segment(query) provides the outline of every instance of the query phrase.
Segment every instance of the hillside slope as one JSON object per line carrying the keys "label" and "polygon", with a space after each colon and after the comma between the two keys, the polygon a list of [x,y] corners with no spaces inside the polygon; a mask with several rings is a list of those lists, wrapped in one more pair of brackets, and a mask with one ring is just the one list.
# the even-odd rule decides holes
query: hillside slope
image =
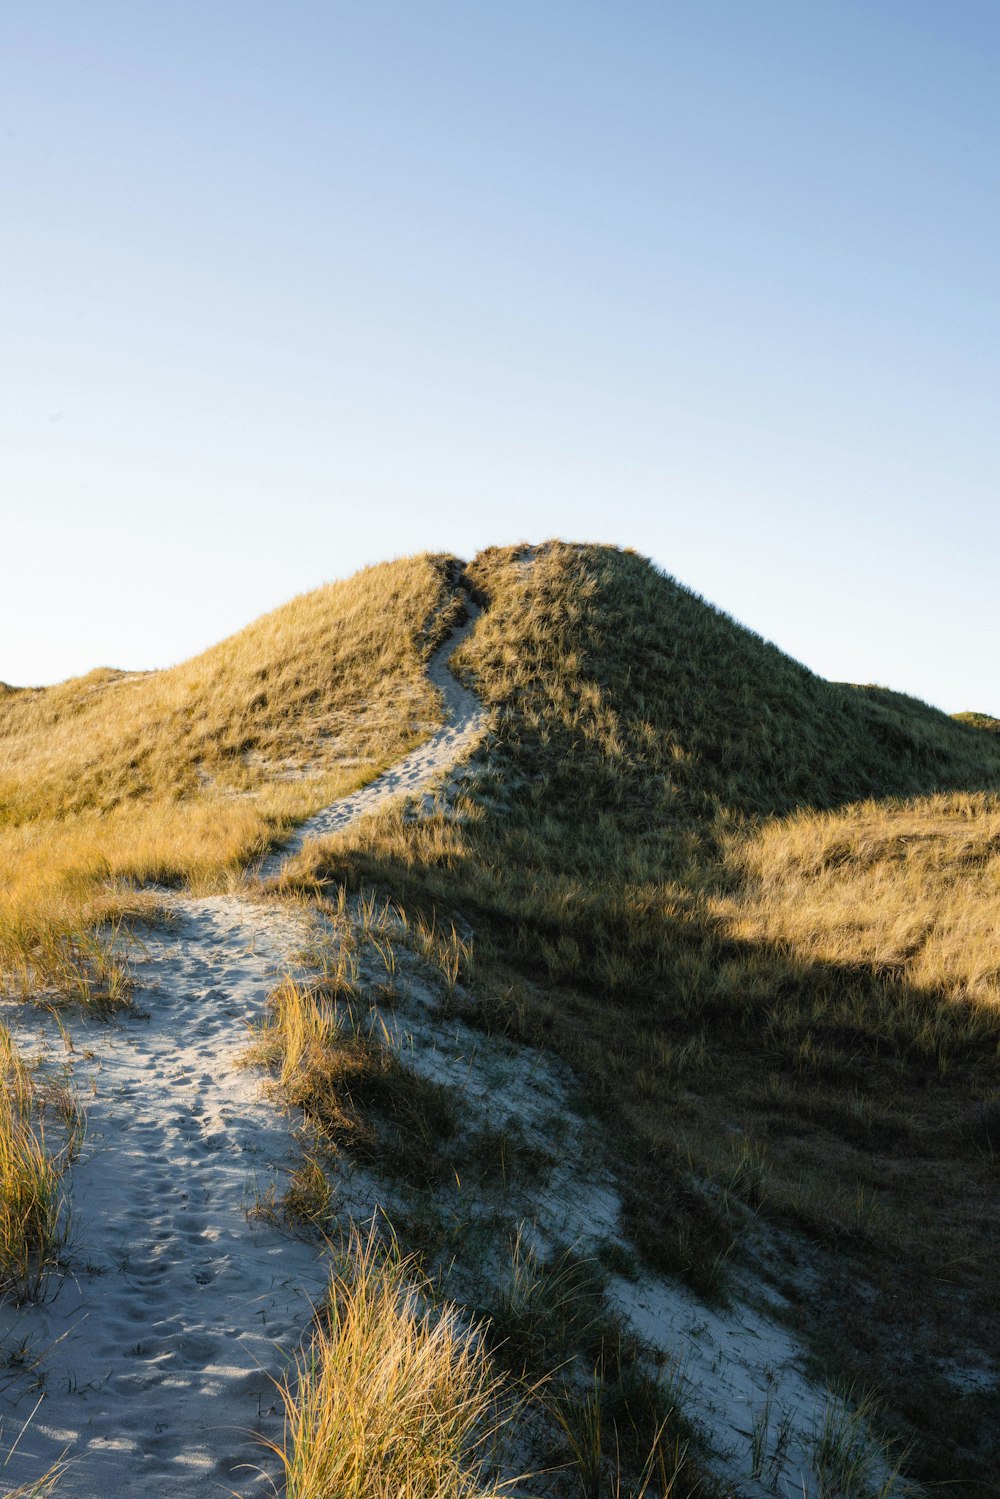
{"label": "hillside slope", "polygon": [[488,551],[468,569],[488,606],[460,661],[494,715],[489,753],[438,816],[416,822],[389,812],[300,858],[299,880],[378,884],[415,908],[458,917],[475,929],[478,1022],[559,1049],[571,1062],[615,1141],[634,1241],[649,1261],[718,1294],[731,1255],[772,1268],[829,1372],[879,1386],[923,1476],[980,1478],[997,1459],[985,1421],[1000,1355],[988,1309],[995,1295],[994,1178],[1000,963],[994,892],[1000,871],[1000,748],[993,736],[892,692],[825,683],[630,553],[552,543],[534,552]]}
{"label": "hillside slope", "polygon": [[489,700],[505,707],[516,702],[520,715],[564,736],[565,760],[590,745],[609,770],[618,766],[624,779],[661,782],[665,809],[713,808],[772,814],[808,806],[825,807],[870,796],[911,795],[949,789],[996,788],[1000,783],[1000,748],[969,727],[914,699],[881,689],[848,687],[823,680],[635,554],[597,547],[553,546],[543,551],[529,573],[510,565],[504,552],[484,553],[470,572],[493,600],[469,662]]}
{"label": "hillside slope", "polygon": [[454,559],[428,555],[374,567],[294,600],[194,659],[169,670],[149,673],[94,672],[51,688],[9,690],[0,699],[0,974],[67,987],[84,981],[87,953],[101,964],[89,932],[94,923],[142,904],[133,887],[152,880],[173,885],[188,880],[204,890],[237,873],[287,825],[366,781],[425,737],[439,717],[438,693],[428,684],[423,666],[460,611]]}

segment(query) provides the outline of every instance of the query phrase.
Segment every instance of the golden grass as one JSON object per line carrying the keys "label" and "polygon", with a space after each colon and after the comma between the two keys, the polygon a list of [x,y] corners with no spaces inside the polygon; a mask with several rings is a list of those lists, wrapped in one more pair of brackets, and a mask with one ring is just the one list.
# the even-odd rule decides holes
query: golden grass
{"label": "golden grass", "polygon": [[44,1475],[34,1481],[7,1491],[5,1499],[46,1499],[56,1492],[60,1482],[70,1466],[67,1462],[56,1462]]}
{"label": "golden grass", "polygon": [[25,1065],[6,1026],[0,1025],[0,1294],[26,1300],[36,1293],[64,1238],[65,1216],[61,1178],[75,1147],[79,1122],[67,1091],[56,1084],[46,1085]]}
{"label": "golden grass", "polygon": [[440,716],[437,696],[423,672],[427,655],[450,626],[458,605],[451,559],[429,555],[373,567],[348,580],[305,594],[202,655],[166,672],[125,674],[103,671],[47,689],[7,691],[0,699],[0,981],[30,992],[44,985],[82,997],[118,997],[123,980],[110,946],[93,935],[103,922],[148,911],[151,903],[136,888],[151,882],[208,890],[230,882],[295,820],[364,783],[423,739]]}
{"label": "golden grass", "polygon": [[476,1329],[465,1324],[454,1306],[430,1307],[413,1264],[374,1237],[355,1235],[334,1277],[313,1338],[285,1389],[286,1431],[283,1451],[287,1499],[478,1499],[508,1491],[486,1481],[485,1466],[505,1392]]}
{"label": "golden grass", "polygon": [[[890,1381],[892,1407],[930,1475],[993,1466],[979,1394],[955,1394],[926,1352],[999,1356],[988,1311],[996,1294],[990,1224],[998,1153],[996,1060],[1000,1043],[996,900],[1000,735],[985,714],[954,720],[898,693],[826,683],[629,552],[549,543],[528,563],[514,548],[484,553],[468,571],[489,607],[459,657],[491,712],[491,741],[478,786],[420,822],[390,810],[302,853],[284,890],[377,884],[406,912],[417,950],[437,950],[452,1002],[509,1033],[559,1048],[573,1064],[615,1143],[628,1224],[649,1259],[715,1291],[747,1210],[806,1232],[829,1278],[801,1315],[821,1350],[856,1377]],[[97,995],[117,984],[113,951],[81,956],[81,934],[137,904],[143,881],[212,887],[234,878],[286,825],[410,748],[435,710],[422,666],[446,619],[453,575],[447,559],[421,557],[305,597],[175,672],[125,678],[104,672],[45,692],[0,697],[0,967],[23,984],[68,984],[83,966]],[[319,1131],[404,1164],[422,1130],[452,1127],[383,1055],[351,1007],[350,976],[332,974],[329,988],[291,986],[264,1036],[288,1097],[308,1099]],[[456,933],[476,929],[475,969]]]}
{"label": "golden grass", "polygon": [[[483,1333],[499,1364],[550,1395],[533,1413],[535,1449],[550,1456],[554,1441],[583,1475],[583,1464],[563,1417],[578,1402],[580,1362],[597,1359],[601,1366],[602,1484],[639,1496],[658,1484],[678,1498],[706,1494],[704,1474],[689,1451],[691,1436],[664,1383],[645,1370],[638,1347],[606,1309],[600,1267],[567,1251],[544,1260],[511,1221],[511,1261],[497,1264],[497,1190],[506,1200],[511,1174],[537,1171],[537,1155],[519,1156],[515,1136],[480,1126],[462,1129],[461,1099],[409,1067],[378,1011],[364,1009],[367,995],[394,1006],[399,997],[392,985],[378,983],[376,954],[390,977],[396,970],[393,941],[412,946],[445,1008],[460,1002],[458,971],[466,983],[472,971],[468,947],[455,932],[419,918],[411,922],[398,904],[363,895],[349,905],[342,889],[337,903],[322,907],[327,929],[300,957],[315,970],[309,980],[287,977],[274,992],[246,1059],[273,1068],[277,1096],[301,1114],[309,1127],[304,1157],[280,1199],[272,1186],[252,1210],[299,1231],[324,1233],[332,1221],[332,1189],[322,1166],[344,1154],[380,1173],[389,1196],[401,1190],[403,1231],[427,1268],[447,1284],[456,1252],[452,1232],[468,1233],[470,1193],[486,1192],[489,1251],[467,1244],[460,1257],[462,1294],[490,1317]],[[296,1396],[297,1447],[319,1442],[324,1419],[313,1379]],[[517,1436],[516,1429],[498,1424],[497,1435]],[[637,1485],[625,1490],[628,1473]]]}
{"label": "golden grass", "polygon": [[777,943],[812,962],[857,966],[898,978],[925,995],[944,995],[952,1003],[987,1007],[987,1024],[994,1030],[1000,992],[1000,796],[945,794],[906,802],[866,802],[835,813],[800,812],[789,818],[772,821],[733,842],[730,858],[743,877],[739,895],[725,910],[727,931],[741,941]]}

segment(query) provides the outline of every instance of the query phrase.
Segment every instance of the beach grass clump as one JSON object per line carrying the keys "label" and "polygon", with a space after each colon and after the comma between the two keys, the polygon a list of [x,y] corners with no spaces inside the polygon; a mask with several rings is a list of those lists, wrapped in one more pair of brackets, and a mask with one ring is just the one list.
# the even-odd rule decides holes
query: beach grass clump
{"label": "beach grass clump", "polygon": [[453,1305],[432,1305],[412,1263],[376,1237],[355,1234],[334,1275],[313,1336],[285,1388],[286,1429],[282,1455],[287,1499],[474,1499],[486,1499],[503,1491],[487,1479],[488,1459],[506,1394],[477,1329],[467,1324]]}
{"label": "beach grass clump", "polygon": [[46,1083],[23,1062],[8,1028],[0,1024],[0,1294],[24,1301],[37,1294],[65,1239],[67,1224],[62,1178],[77,1143],[79,1120],[67,1090],[57,1083]]}
{"label": "beach grass clump", "polygon": [[254,1035],[246,1060],[274,1069],[276,1093],[286,1106],[303,1112],[317,1144],[333,1157],[343,1152],[355,1160],[367,1161],[415,1186],[425,1186],[451,1172],[451,1148],[459,1136],[456,1108],[447,1088],[405,1066],[378,1013],[344,997],[344,985],[335,977],[329,981],[302,981],[287,976],[270,996],[266,1016]]}

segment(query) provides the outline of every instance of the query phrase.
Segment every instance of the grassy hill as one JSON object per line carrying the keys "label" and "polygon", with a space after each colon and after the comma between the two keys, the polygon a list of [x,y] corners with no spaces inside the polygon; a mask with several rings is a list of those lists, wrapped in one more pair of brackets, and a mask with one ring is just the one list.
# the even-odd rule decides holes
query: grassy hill
{"label": "grassy hill", "polygon": [[[993,1202],[996,1190],[1000,935],[995,913],[1000,863],[1000,748],[993,736],[893,692],[826,683],[631,553],[551,543],[529,564],[517,551],[488,551],[468,571],[489,607],[460,661],[494,714],[491,742],[476,777],[440,815],[418,823],[389,812],[301,857],[302,879],[376,883],[418,909],[459,916],[475,929],[477,1021],[558,1049],[570,1060],[618,1144],[619,1169],[635,1241],[649,1261],[718,1294],[735,1258],[770,1263],[827,1370],[880,1389],[924,1476],[982,1475],[996,1459],[987,1436],[988,1395],[943,1370],[996,1360]],[[758,1210],[751,1230],[741,1225],[739,1200]]]}
{"label": "grassy hill", "polygon": [[[392,809],[302,851],[280,885],[288,893],[377,885],[418,916],[454,917],[475,931],[475,958],[453,1000],[475,1024],[554,1049],[569,1061],[594,1112],[606,1121],[633,1242],[646,1261],[720,1297],[739,1264],[779,1289],[824,1373],[876,1389],[920,1476],[974,1485],[1000,1465],[986,1370],[997,1368],[995,1210],[1000,1122],[1000,737],[984,714],[949,716],[889,690],[827,683],[629,551],[553,543],[533,551],[491,548],[465,570],[486,611],[455,662],[491,710],[488,745],[437,812],[418,820]],[[0,695],[0,963],[11,979],[86,990],[119,982],[93,931],[100,920],[143,909],[145,881],[224,884],[296,819],[369,778],[423,736],[437,709],[422,666],[458,610],[454,559],[428,556],[379,567],[300,599],[171,673],[99,673],[53,688]]]}
{"label": "grassy hill", "polygon": [[370,568],[347,580],[299,597],[203,654],[170,670],[146,673],[101,670],[47,689],[7,689],[0,701],[0,974],[30,986],[42,983],[84,994],[114,988],[117,970],[93,935],[95,924],[149,905],[137,888],[148,881],[212,888],[234,876],[290,822],[362,784],[425,737],[440,715],[437,699],[424,674],[425,659],[453,623],[455,563],[444,556],[424,556]]}

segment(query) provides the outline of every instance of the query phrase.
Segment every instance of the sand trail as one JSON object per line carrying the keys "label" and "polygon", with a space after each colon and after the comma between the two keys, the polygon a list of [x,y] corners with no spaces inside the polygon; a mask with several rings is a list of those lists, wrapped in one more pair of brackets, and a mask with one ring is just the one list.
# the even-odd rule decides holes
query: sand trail
{"label": "sand trail", "polygon": [[[302,931],[289,917],[228,897],[177,902],[174,929],[149,935],[138,973],[137,1004],[150,1018],[72,1024],[74,1082],[87,1107],[87,1140],[71,1178],[73,1217],[65,1277],[52,1280],[42,1304],[2,1311],[5,1350],[26,1336],[28,1361],[43,1355],[33,1378],[5,1391],[4,1446],[8,1446],[39,1398],[43,1398],[0,1479],[0,1489],[33,1480],[66,1451],[73,1463],[60,1489],[80,1499],[137,1494],[192,1495],[263,1490],[261,1433],[281,1436],[275,1380],[323,1291],[325,1275],[319,1251],[246,1214],[258,1180],[291,1164],[288,1124],[260,1099],[259,1076],[239,1069],[248,1016],[257,1013]],[[56,1056],[64,1047],[60,1032],[51,1026],[44,1042]]]}
{"label": "sand trail", "polygon": [[[202,900],[170,898],[170,928],[145,933],[137,971],[136,1012],[109,1023],[75,1015],[59,1026],[29,1006],[6,1006],[6,1015],[25,1049],[68,1064],[87,1117],[86,1142],[70,1176],[72,1227],[62,1275],[53,1275],[40,1304],[0,1307],[0,1450],[16,1449],[0,1471],[0,1494],[33,1482],[62,1456],[71,1464],[58,1489],[76,1499],[273,1493],[279,1466],[260,1439],[281,1440],[280,1402],[275,1384],[300,1342],[329,1275],[319,1250],[246,1213],[256,1194],[293,1165],[295,1154],[287,1120],[261,1097],[260,1076],[238,1066],[250,1021],[260,1015],[270,989],[309,939],[306,915],[229,894]],[[476,743],[486,723],[480,703],[447,671],[446,660],[475,624],[475,613],[431,658],[428,675],[441,692],[448,720],[427,742],[365,788],[318,813],[260,871],[272,875],[307,837],[328,833],[392,798],[428,788]]]}
{"label": "sand trail", "polygon": [[427,677],[441,693],[447,720],[423,744],[360,790],[337,800],[301,824],[282,848],[264,858],[257,871],[264,878],[278,874],[284,862],[301,849],[307,839],[327,836],[401,795],[410,795],[434,785],[445,773],[473,749],[485,732],[486,712],[476,696],[456,679],[448,668],[447,661],[473,630],[481,611],[472,605],[466,622],[450,634],[428,663]]}

